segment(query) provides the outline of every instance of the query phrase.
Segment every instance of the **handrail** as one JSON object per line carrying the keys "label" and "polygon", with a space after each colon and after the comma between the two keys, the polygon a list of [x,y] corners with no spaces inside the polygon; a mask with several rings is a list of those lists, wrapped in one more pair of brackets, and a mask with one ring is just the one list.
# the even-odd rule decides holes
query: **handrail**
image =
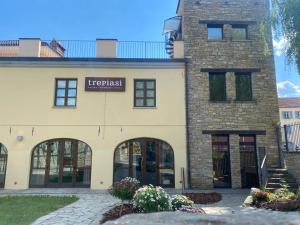
{"label": "handrail", "polygon": [[259,161],[261,162],[259,168],[260,182],[260,186],[261,188],[265,188],[267,184],[268,178],[267,162],[267,155],[266,151],[264,147],[260,147],[262,148],[259,148]]}

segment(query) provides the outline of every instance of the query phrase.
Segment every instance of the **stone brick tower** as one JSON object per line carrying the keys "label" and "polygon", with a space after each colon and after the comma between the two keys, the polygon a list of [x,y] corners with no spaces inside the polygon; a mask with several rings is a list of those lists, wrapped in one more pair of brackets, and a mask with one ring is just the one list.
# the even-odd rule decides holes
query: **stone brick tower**
{"label": "stone brick tower", "polygon": [[[177,15],[182,17],[180,36],[184,42],[185,56],[187,60],[187,108],[190,180],[191,187],[200,188],[225,187],[239,188],[246,185],[259,177],[257,171],[257,177],[250,171],[253,159],[258,158],[259,149],[266,150],[268,167],[279,166],[279,157],[276,130],[276,126],[279,122],[279,117],[272,40],[270,27],[266,27],[268,34],[264,42],[261,33],[261,23],[269,14],[269,0],[179,0]],[[244,156],[255,148],[255,154],[251,157]],[[270,52],[269,56],[264,53],[266,44]]]}

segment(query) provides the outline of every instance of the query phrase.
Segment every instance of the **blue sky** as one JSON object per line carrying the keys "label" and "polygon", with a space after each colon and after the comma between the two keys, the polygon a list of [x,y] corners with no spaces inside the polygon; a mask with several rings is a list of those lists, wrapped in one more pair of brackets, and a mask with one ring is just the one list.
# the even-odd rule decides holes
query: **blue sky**
{"label": "blue sky", "polygon": [[[176,9],[178,0],[74,0],[1,0],[0,27],[0,36],[2,40],[17,39],[20,37],[37,37],[48,40],[55,38],[59,40],[93,40],[97,38],[116,38],[124,41],[128,40],[163,41],[162,29],[164,19],[174,16]],[[276,49],[276,68],[278,92],[280,96],[300,96],[300,77],[297,72],[295,66],[286,66],[283,51],[284,39],[274,42]]]}

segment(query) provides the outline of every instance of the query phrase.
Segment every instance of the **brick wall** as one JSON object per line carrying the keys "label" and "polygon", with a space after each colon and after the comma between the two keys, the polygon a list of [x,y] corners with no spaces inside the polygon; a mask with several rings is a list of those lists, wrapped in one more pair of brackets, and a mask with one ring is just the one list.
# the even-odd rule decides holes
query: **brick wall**
{"label": "brick wall", "polygon": [[[188,101],[189,144],[190,148],[191,182],[193,187],[204,188],[212,187],[212,179],[213,173],[211,165],[212,161],[210,135],[203,135],[202,130],[266,130],[266,135],[261,137],[257,147],[266,147],[268,154],[268,165],[278,165],[278,154],[275,125],[279,122],[279,118],[273,55],[266,57],[263,52],[259,29],[261,19],[268,14],[269,5],[267,0],[182,0],[183,18],[183,38],[185,46],[185,56],[188,60],[187,69]],[[214,103],[209,101],[209,77],[207,72],[200,72],[204,68],[241,68],[245,69],[258,68],[260,72],[252,72],[252,83],[254,100],[250,102],[235,102],[235,80],[233,71],[226,73],[228,100],[223,103]],[[207,21],[224,20],[224,41],[207,41]],[[248,23],[249,40],[239,41],[233,41],[231,37],[231,26],[230,21],[242,21]],[[240,179],[238,161],[230,163],[237,165],[232,168],[232,179],[234,188],[240,186],[239,179]],[[240,159],[237,144],[235,140],[231,154],[234,160]],[[271,32],[268,40],[269,48],[272,49]],[[232,141],[238,137],[233,137]]]}

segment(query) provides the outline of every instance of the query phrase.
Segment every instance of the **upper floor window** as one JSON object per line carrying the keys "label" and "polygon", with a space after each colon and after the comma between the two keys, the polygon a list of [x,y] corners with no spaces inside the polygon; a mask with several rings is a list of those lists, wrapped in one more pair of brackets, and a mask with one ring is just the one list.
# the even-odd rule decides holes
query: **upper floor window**
{"label": "upper floor window", "polygon": [[283,111],[282,114],[282,118],[285,119],[292,119],[293,117],[293,112],[291,111]]}
{"label": "upper floor window", "polygon": [[209,81],[210,99],[212,101],[226,101],[226,77],[225,73],[210,73],[209,76]]}
{"label": "upper floor window", "polygon": [[296,119],[300,119],[300,111],[295,111],[295,117]]}
{"label": "upper floor window", "polygon": [[247,40],[248,38],[248,26],[246,25],[232,25],[232,39],[235,40]]}
{"label": "upper floor window", "polygon": [[208,31],[208,40],[222,40],[223,38],[223,25],[213,24],[209,24],[207,25]]}
{"label": "upper floor window", "polygon": [[56,83],[55,100],[55,106],[63,106],[72,107],[76,106],[77,94],[77,79],[56,79]]}
{"label": "upper floor window", "polygon": [[156,81],[154,80],[142,80],[138,79],[140,80],[134,80],[134,106],[137,107],[155,107],[156,105]]}
{"label": "upper floor window", "polygon": [[237,73],[235,74],[236,80],[236,100],[241,101],[251,101],[252,99],[252,84],[251,73]]}

